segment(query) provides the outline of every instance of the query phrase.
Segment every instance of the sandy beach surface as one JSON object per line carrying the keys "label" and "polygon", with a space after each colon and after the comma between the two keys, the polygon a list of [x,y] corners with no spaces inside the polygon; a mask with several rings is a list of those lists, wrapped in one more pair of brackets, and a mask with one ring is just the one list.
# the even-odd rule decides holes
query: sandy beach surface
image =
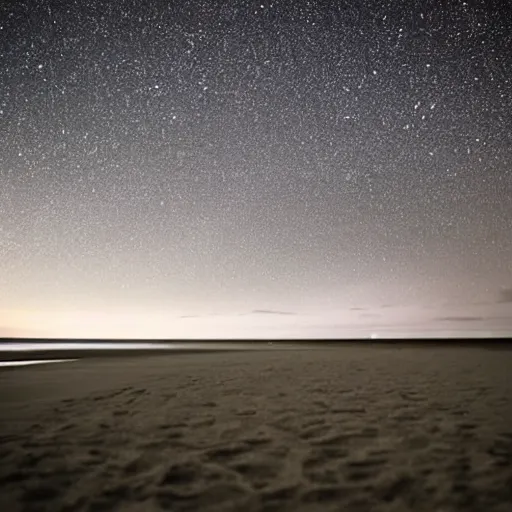
{"label": "sandy beach surface", "polygon": [[510,511],[512,504],[512,351],[473,348],[383,347],[344,346],[315,349],[280,350],[274,345],[263,351],[142,355],[138,357],[90,358],[62,364],[0,369],[0,511],[176,511],[207,510],[256,512],[261,511]]}

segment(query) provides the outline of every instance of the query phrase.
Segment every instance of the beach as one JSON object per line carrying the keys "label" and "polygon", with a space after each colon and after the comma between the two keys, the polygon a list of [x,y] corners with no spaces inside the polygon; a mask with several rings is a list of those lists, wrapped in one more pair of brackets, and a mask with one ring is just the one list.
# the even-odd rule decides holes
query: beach
{"label": "beach", "polygon": [[260,511],[509,511],[512,498],[512,351],[478,347],[378,346],[353,345],[316,347],[303,345],[282,350],[275,344],[260,350],[145,354],[129,357],[94,357],[54,364],[0,370],[0,511],[179,511],[206,510],[255,512]]}

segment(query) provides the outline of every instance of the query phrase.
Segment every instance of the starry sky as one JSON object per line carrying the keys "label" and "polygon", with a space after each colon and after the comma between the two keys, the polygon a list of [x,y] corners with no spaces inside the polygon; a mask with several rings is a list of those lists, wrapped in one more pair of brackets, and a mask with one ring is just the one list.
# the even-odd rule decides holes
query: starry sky
{"label": "starry sky", "polygon": [[413,329],[512,330],[512,276],[512,13],[502,3],[488,0],[306,1],[136,1],[21,0],[0,5],[0,335],[76,337],[319,337],[386,329],[404,333]]}

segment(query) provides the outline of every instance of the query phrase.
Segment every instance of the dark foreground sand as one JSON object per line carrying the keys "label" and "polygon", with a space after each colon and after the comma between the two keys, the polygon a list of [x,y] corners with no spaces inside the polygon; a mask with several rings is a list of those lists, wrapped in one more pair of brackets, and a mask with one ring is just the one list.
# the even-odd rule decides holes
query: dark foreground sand
{"label": "dark foreground sand", "polygon": [[131,512],[160,510],[323,511],[512,511],[512,351],[453,348],[348,347],[315,350],[243,352],[112,358],[0,371],[0,511],[13,512],[20,510],[122,510]]}

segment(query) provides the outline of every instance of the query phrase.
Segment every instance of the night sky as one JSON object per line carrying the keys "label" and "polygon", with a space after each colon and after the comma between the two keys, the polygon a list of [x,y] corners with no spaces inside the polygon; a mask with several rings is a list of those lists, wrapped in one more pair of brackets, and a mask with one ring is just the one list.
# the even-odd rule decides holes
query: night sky
{"label": "night sky", "polygon": [[51,0],[2,2],[0,16],[0,336],[200,337],[343,336],[356,327],[366,332],[383,326],[405,333],[412,323],[422,328],[499,329],[512,317],[512,14],[502,2],[482,1],[223,1],[117,2]]}

